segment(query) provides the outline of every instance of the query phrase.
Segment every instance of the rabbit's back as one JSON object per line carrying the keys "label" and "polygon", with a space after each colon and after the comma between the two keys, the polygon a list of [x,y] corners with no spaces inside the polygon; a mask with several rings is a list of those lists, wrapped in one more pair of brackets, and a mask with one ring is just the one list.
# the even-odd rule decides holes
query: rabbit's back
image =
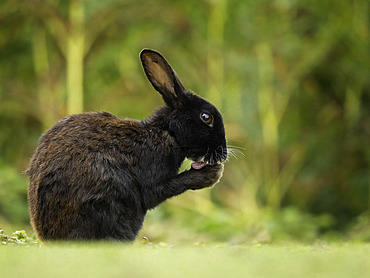
{"label": "rabbit's back", "polygon": [[120,119],[108,113],[90,113],[68,116],[57,123],[40,138],[39,145],[32,159],[28,174],[30,175],[29,198],[31,221],[39,237],[43,239],[105,238],[109,237],[113,238],[133,240],[141,226],[146,211],[141,204],[140,195],[140,187],[133,171],[137,166],[139,159],[136,145],[141,144],[144,139],[140,131],[140,125],[138,121]]}

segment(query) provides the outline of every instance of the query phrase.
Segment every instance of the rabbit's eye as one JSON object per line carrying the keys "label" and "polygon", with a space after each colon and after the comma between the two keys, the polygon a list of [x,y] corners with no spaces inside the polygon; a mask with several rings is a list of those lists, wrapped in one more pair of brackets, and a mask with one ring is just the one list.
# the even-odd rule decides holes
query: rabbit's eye
{"label": "rabbit's eye", "polygon": [[213,123],[213,116],[210,114],[204,112],[203,111],[200,115],[201,120],[206,124],[212,127]]}

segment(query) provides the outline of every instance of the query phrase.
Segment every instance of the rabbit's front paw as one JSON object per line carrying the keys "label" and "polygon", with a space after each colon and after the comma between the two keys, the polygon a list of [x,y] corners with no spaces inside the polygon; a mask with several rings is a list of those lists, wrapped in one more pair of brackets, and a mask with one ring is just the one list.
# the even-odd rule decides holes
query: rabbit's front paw
{"label": "rabbit's front paw", "polygon": [[221,178],[223,174],[224,166],[223,164],[218,164],[214,165],[209,165],[205,166],[199,170],[191,169],[188,171],[191,175],[192,181],[189,187],[189,189],[193,189],[193,190],[211,187],[220,181]]}

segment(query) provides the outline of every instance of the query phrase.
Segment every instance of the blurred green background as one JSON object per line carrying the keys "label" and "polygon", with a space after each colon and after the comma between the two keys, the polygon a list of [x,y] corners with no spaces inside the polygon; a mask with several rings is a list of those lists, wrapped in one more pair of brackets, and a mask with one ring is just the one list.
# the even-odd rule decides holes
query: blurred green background
{"label": "blurred green background", "polygon": [[223,113],[229,146],[236,148],[236,156],[225,165],[224,177],[214,189],[186,193],[170,200],[148,213],[141,235],[155,241],[181,241],[198,242],[221,241],[234,243],[291,240],[308,242],[320,238],[334,240],[344,239],[370,241],[370,33],[370,2],[366,0],[210,0],[206,1],[178,0],[166,1],[120,0],[29,0],[0,1],[0,226],[8,231],[22,228],[31,234],[27,204],[27,178],[24,174],[41,133],[65,115],[85,111],[109,111],[121,117],[143,119],[162,103],[160,95],[150,86],[141,68],[138,55],[142,48],[156,48],[168,59],[187,88],[193,90],[216,105]]}

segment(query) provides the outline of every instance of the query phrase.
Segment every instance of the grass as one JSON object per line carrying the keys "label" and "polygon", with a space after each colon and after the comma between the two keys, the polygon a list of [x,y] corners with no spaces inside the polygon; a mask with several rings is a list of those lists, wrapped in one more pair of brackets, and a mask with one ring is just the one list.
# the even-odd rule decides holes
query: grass
{"label": "grass", "polygon": [[57,244],[44,244],[39,247],[20,247],[15,245],[0,247],[0,277],[51,277],[55,278],[62,277],[161,277],[260,277],[357,277],[369,277],[370,269],[370,244],[319,244],[311,246],[296,244],[272,245],[233,245],[181,246],[169,246],[164,244],[144,245],[136,243],[132,245],[125,244],[103,243],[75,244],[61,243]]}

